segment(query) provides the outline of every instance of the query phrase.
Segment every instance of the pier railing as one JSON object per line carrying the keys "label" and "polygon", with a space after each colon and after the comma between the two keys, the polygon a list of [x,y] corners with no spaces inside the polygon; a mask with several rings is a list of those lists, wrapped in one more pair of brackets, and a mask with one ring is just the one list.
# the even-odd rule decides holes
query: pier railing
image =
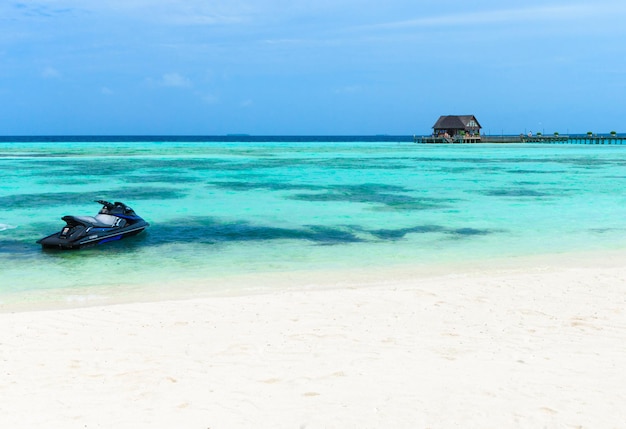
{"label": "pier railing", "polygon": [[498,136],[482,135],[483,136],[462,137],[450,138],[427,136],[420,137],[414,135],[414,142],[425,144],[457,144],[480,143],[528,143],[551,144],[569,144],[600,145],[626,145],[626,135],[583,135],[563,136],[559,135],[547,136],[530,136],[524,135],[510,136],[502,135]]}
{"label": "pier railing", "polygon": [[481,136],[464,136],[446,137],[424,136],[422,137],[414,136],[414,143],[433,144],[460,144],[477,143],[481,143]]}
{"label": "pier railing", "polygon": [[622,135],[575,135],[571,136],[520,136],[518,142],[527,143],[569,144],[600,145],[621,145],[626,144],[626,136]]}

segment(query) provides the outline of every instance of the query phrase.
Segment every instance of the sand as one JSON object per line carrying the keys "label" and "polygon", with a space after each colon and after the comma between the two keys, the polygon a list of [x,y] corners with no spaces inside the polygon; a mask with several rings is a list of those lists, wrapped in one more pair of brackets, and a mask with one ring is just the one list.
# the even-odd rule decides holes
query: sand
{"label": "sand", "polygon": [[279,288],[241,296],[218,296],[40,311],[6,311],[0,315],[0,428],[214,428],[624,428],[626,415],[626,268],[619,263],[608,266],[483,270],[425,277],[389,279],[283,290]]}

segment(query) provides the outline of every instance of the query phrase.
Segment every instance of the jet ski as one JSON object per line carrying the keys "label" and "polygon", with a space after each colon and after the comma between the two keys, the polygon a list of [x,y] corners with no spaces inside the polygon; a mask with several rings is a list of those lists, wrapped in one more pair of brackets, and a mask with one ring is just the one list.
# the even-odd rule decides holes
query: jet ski
{"label": "jet ski", "polygon": [[102,200],[97,200],[103,207],[96,216],[65,216],[61,219],[67,223],[60,231],[37,241],[43,248],[58,249],[77,249],[85,247],[119,240],[126,237],[138,234],[149,226],[149,223],[137,215],[133,209],[121,202],[112,203]]}

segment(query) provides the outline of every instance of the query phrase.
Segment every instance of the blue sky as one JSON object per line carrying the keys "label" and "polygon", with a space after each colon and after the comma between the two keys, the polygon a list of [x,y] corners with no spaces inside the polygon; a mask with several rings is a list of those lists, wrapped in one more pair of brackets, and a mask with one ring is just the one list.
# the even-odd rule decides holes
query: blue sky
{"label": "blue sky", "polygon": [[476,114],[486,133],[619,131],[626,133],[626,5],[623,0],[570,1],[434,0],[318,0],[314,1],[286,0],[46,0],[0,1],[0,135],[59,134],[216,134],[243,133],[264,135],[353,134],[427,134],[440,114]]}

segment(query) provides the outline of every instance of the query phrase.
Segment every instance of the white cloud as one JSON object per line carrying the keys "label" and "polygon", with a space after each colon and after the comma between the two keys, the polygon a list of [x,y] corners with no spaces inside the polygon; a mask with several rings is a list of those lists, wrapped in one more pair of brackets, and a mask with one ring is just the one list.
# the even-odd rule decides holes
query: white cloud
{"label": "white cloud", "polygon": [[549,20],[558,21],[583,19],[596,14],[606,13],[606,9],[594,4],[545,6],[510,9],[493,10],[433,16],[385,23],[372,26],[379,28],[397,29],[415,27],[442,27],[447,26],[470,25],[542,21]]}
{"label": "white cloud", "polygon": [[161,77],[156,79],[151,77],[145,79],[144,83],[150,87],[156,87],[183,88],[189,88],[193,86],[191,80],[177,72],[164,73]]}
{"label": "white cloud", "polygon": [[336,89],[334,93],[341,94],[346,94],[357,93],[362,91],[362,87],[359,85],[350,85],[342,87]]}
{"label": "white cloud", "polygon": [[159,82],[160,86],[173,87],[177,87],[181,88],[188,87],[192,86],[191,81],[184,76],[178,73],[167,73],[162,76]]}
{"label": "white cloud", "polygon": [[203,94],[205,95],[201,95],[201,98],[204,103],[209,104],[214,104],[218,103],[219,99],[218,97],[212,94]]}
{"label": "white cloud", "polygon": [[225,15],[197,12],[183,13],[185,12],[171,16],[163,15],[162,20],[168,23],[178,25],[224,25],[241,23],[247,20],[244,16],[232,15]]}
{"label": "white cloud", "polygon": [[43,69],[41,73],[41,76],[47,79],[56,79],[61,77],[61,73],[56,69],[48,66]]}

